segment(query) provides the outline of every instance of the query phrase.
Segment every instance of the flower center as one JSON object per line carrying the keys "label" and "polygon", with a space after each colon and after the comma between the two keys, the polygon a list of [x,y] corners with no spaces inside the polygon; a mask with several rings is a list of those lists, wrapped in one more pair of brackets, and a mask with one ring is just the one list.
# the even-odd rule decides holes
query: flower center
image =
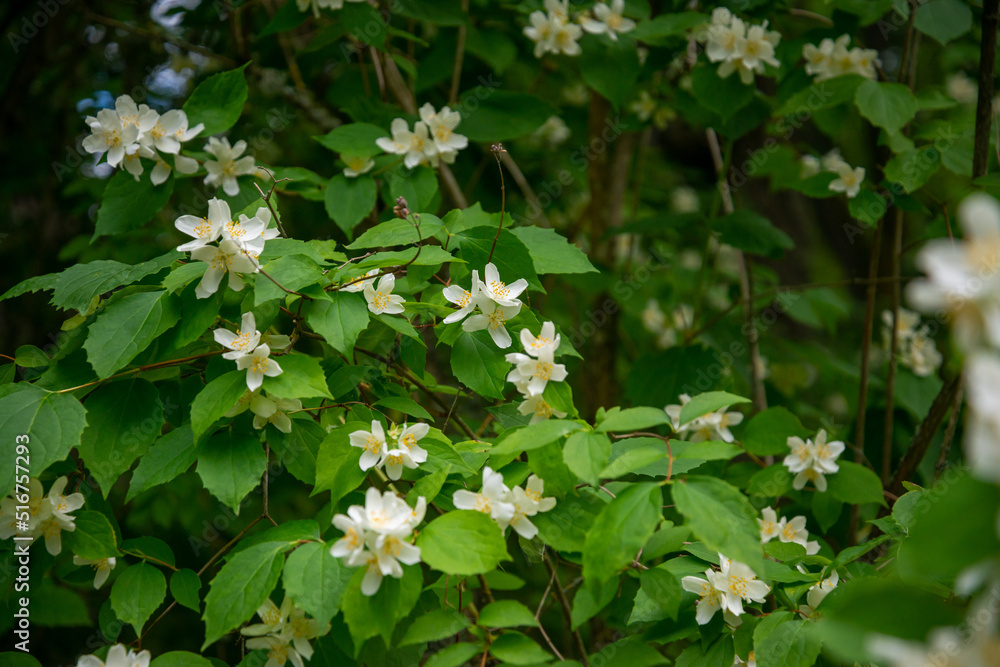
{"label": "flower center", "polygon": [[266,625],[274,626],[279,624],[281,619],[280,609],[275,608],[269,608],[263,615],[262,619]]}
{"label": "flower center", "polygon": [[212,226],[210,222],[207,218],[202,218],[203,222],[194,228],[194,231],[198,238],[202,239],[209,238],[212,232]]}
{"label": "flower center", "polygon": [[232,344],[232,349],[244,349],[249,345],[251,337],[250,333],[243,333],[238,330],[236,333],[236,337]]}
{"label": "flower center", "polygon": [[475,503],[474,508],[477,511],[485,513],[491,513],[491,502],[485,495],[481,494],[477,494]]}
{"label": "flower center", "polygon": [[507,318],[501,310],[498,308],[489,314],[489,328],[493,330],[503,328]]}
{"label": "flower center", "polygon": [[551,339],[543,337],[537,337],[531,345],[532,348],[537,349],[545,347],[551,344]]}
{"label": "flower center", "polygon": [[746,597],[748,580],[742,577],[730,576],[729,579],[729,587],[731,592],[741,597]]}
{"label": "flower center", "polygon": [[417,443],[417,439],[411,434],[408,434],[399,441],[402,446],[406,447],[407,450],[410,450]]}
{"label": "flower center", "polygon": [[387,456],[388,465],[402,465],[403,461],[402,455],[396,454],[391,454]]}
{"label": "flower center", "polygon": [[254,372],[262,373],[267,369],[268,363],[268,357],[264,356],[254,356],[252,360],[251,366],[251,370]]}
{"label": "flower center", "polygon": [[375,292],[372,301],[375,308],[384,310],[388,305],[389,303],[388,295],[384,294],[380,292]]}
{"label": "flower center", "polygon": [[458,299],[457,304],[460,308],[464,308],[468,306],[471,300],[471,292],[467,291],[464,291],[463,295]]}
{"label": "flower center", "polygon": [[246,230],[242,227],[241,222],[237,221],[231,221],[226,224],[226,229],[229,235],[235,238],[242,238],[246,234]]}
{"label": "flower center", "polygon": [[830,450],[827,444],[821,444],[816,446],[816,453],[818,458],[824,458],[822,459],[830,458],[831,454]]}
{"label": "flower center", "polygon": [[228,270],[232,259],[230,255],[220,249],[219,249],[212,258],[211,263],[212,268],[222,271]]}
{"label": "flower center", "polygon": [[530,499],[538,503],[541,499],[541,493],[525,488],[525,495]]}
{"label": "flower center", "polygon": [[373,435],[369,435],[366,440],[366,445],[365,447],[366,451],[373,453],[378,453],[381,448],[381,442],[378,438]]}
{"label": "flower center", "polygon": [[543,380],[547,380],[550,378],[553,368],[553,364],[546,362],[537,362],[534,376]]}
{"label": "flower center", "polygon": [[49,519],[40,525],[43,536],[47,538],[59,535],[61,531],[61,527],[55,519]]}
{"label": "flower center", "polygon": [[607,19],[607,25],[611,30],[616,31],[621,27],[622,21],[622,16],[615,14],[610,14]]}
{"label": "flower center", "polygon": [[349,549],[356,549],[360,546],[361,542],[360,537],[357,532],[354,528],[350,528],[346,534],[343,539],[346,540]]}
{"label": "flower center", "polygon": [[795,539],[797,532],[790,524],[783,529],[782,534],[786,539],[790,541]]}
{"label": "flower center", "polygon": [[452,133],[451,129],[443,125],[439,125],[435,130],[435,135],[439,141],[447,141],[450,137]]}
{"label": "flower center", "polygon": [[543,399],[539,399],[535,406],[534,413],[537,416],[548,419],[552,414],[552,410],[550,406]]}

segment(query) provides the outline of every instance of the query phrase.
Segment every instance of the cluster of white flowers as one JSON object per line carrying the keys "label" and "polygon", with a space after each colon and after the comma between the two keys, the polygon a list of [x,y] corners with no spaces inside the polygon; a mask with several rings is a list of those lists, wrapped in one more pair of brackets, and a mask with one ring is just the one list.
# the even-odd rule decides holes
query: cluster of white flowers
{"label": "cluster of white flowers", "polygon": [[239,292],[243,287],[242,273],[256,273],[259,268],[257,260],[262,252],[266,241],[277,237],[279,233],[276,228],[269,228],[272,213],[265,207],[258,208],[253,219],[241,214],[238,220],[234,221],[228,203],[215,197],[208,202],[208,217],[184,215],[176,219],[175,228],[195,239],[177,247],[179,252],[190,252],[193,260],[205,262],[208,266],[196,290],[196,298],[206,298],[215,293],[223,277],[228,275],[229,288]]}
{"label": "cluster of white flowers", "polygon": [[123,95],[117,98],[114,109],[103,109],[95,115],[85,119],[92,133],[83,140],[83,147],[88,153],[95,154],[99,157],[107,152],[107,163],[115,168],[120,165],[138,180],[144,169],[140,157],[153,160],[155,165],[151,174],[151,183],[158,185],[167,179],[172,168],[159,153],[173,154],[174,166],[179,172],[189,174],[198,170],[198,161],[179,155],[181,143],[192,139],[204,129],[203,123],[188,129],[188,120],[184,111],[173,109],[161,115],[144,104],[137,105],[129,95]]}
{"label": "cluster of white flowers", "polygon": [[457,509],[478,511],[489,515],[500,527],[504,534],[509,525],[524,539],[533,539],[537,534],[537,528],[529,519],[540,512],[547,512],[554,508],[556,503],[556,499],[543,497],[544,481],[535,475],[530,475],[524,488],[519,487],[509,488],[504,482],[502,474],[493,470],[486,465],[483,469],[483,483],[479,492],[464,490],[455,491],[453,495],[453,504]]}
{"label": "cluster of white flowers", "polygon": [[758,519],[762,544],[766,544],[776,537],[783,543],[796,543],[802,545],[806,550],[807,555],[813,555],[818,553],[820,548],[818,541],[808,541],[809,534],[806,528],[806,518],[802,516],[797,516],[789,520],[785,517],[778,520],[775,510],[769,506],[762,510],[762,518]]}
{"label": "cluster of white flowers", "polygon": [[[363,450],[359,464],[361,469],[365,471],[375,467],[384,468],[387,476],[392,480],[398,480],[402,473],[403,468],[416,469],[419,465],[427,460],[428,452],[418,445],[418,441],[427,435],[430,427],[426,424],[420,422],[410,426],[404,423],[402,427],[394,425],[389,429],[388,438],[379,420],[372,420],[371,431],[360,430],[349,433],[350,444]],[[393,446],[388,445],[391,439]]]}
{"label": "cluster of white flowers", "polygon": [[560,344],[561,338],[556,332],[553,322],[544,322],[537,338],[526,327],[520,331],[520,339],[527,354],[509,353],[504,358],[515,366],[506,377],[526,399],[517,407],[521,415],[531,415],[531,424],[545,420],[554,415],[559,418],[565,417],[566,413],[555,409],[542,397],[548,381],[563,382],[568,375],[564,365],[554,363],[554,355]]}
{"label": "cluster of white flowers", "polygon": [[802,166],[801,174],[804,179],[825,171],[837,174],[838,178],[832,181],[829,186],[830,191],[843,192],[850,198],[857,196],[865,176],[865,169],[861,167],[852,168],[841,156],[839,149],[835,148],[820,158],[810,155],[804,155],[799,159]]}
{"label": "cluster of white flowers", "polygon": [[[404,165],[408,168],[413,168],[421,164],[428,164],[436,168],[440,162],[450,164],[454,162],[458,151],[468,146],[468,138],[454,131],[461,120],[461,115],[446,106],[436,113],[433,106],[428,103],[419,108],[420,121],[415,122],[412,132],[405,118],[397,118],[392,121],[390,128],[393,137],[383,137],[376,140],[377,146],[387,153],[404,156]],[[367,171],[374,164],[360,163],[361,171],[355,171],[354,176]]]}
{"label": "cluster of white flowers", "polygon": [[297,667],[303,667],[303,658],[307,660],[311,658],[314,652],[309,640],[324,636],[330,629],[330,623],[321,624],[315,619],[307,618],[304,610],[297,608],[287,595],[279,608],[269,598],[258,608],[257,613],[262,622],[257,624],[249,625],[241,629],[241,634],[253,638],[246,642],[247,649],[267,649],[269,659],[265,667],[279,667],[290,661]]}
{"label": "cluster of white flowers", "polygon": [[238,176],[256,173],[255,159],[251,156],[241,156],[248,146],[245,141],[239,140],[232,146],[226,137],[221,138],[211,137],[204,150],[212,154],[215,160],[206,160],[205,168],[208,173],[204,181],[206,185],[222,188],[227,195],[234,196],[239,194]]}
{"label": "cluster of white flowers", "polygon": [[796,473],[793,483],[793,488],[797,490],[803,489],[807,482],[812,482],[817,491],[825,492],[827,488],[826,474],[836,473],[839,469],[836,460],[846,447],[842,441],[826,442],[827,435],[825,430],[820,430],[815,437],[815,441],[808,439],[804,441],[799,436],[792,436],[787,439],[787,443],[792,451],[784,458],[783,463],[791,473]]}
{"label": "cluster of white flowers", "polygon": [[[917,313],[901,308],[899,312],[899,319],[895,329],[898,360],[903,366],[911,369],[917,377],[928,377],[942,364],[942,357],[929,333],[929,325],[920,326],[920,318]],[[892,311],[886,309],[882,314],[883,326],[882,335],[883,347],[886,352],[891,352],[893,323]]]}
{"label": "cluster of white flowers", "polygon": [[632,31],[637,26],[634,20],[624,17],[625,4],[624,0],[611,0],[610,4],[603,1],[597,2],[589,12],[582,13],[576,17],[578,24],[571,22],[568,0],[545,0],[544,5],[545,11],[534,11],[529,16],[530,25],[523,29],[524,34],[535,43],[534,56],[540,58],[546,53],[562,54],[570,56],[579,55],[582,51],[578,41],[582,36],[583,31],[597,35],[606,34],[610,39],[618,41],[618,34]]}
{"label": "cluster of white flowers", "polygon": [[408,541],[417,525],[423,520],[426,509],[426,498],[419,497],[415,507],[411,509],[404,500],[391,491],[380,493],[374,486],[367,489],[365,506],[353,505],[348,509],[348,515],[338,514],[332,518],[333,525],[343,532],[344,536],[331,546],[330,552],[334,557],[342,558],[349,567],[367,567],[361,585],[362,594],[370,596],[377,592],[385,575],[399,579],[404,575],[401,564],[412,565],[420,563],[420,549]]}
{"label": "cluster of white flowers", "polygon": [[519,296],[528,286],[526,279],[519,279],[508,285],[501,280],[495,265],[490,263],[485,266],[486,282],[481,281],[477,269],[472,272],[471,290],[467,290],[453,284],[444,289],[443,296],[450,302],[456,305],[460,308],[445,318],[443,323],[448,324],[461,320],[478,308],[481,314],[473,315],[463,322],[463,328],[467,333],[486,329],[499,348],[507,348],[513,342],[505,326],[507,321],[517,315],[522,305]]}
{"label": "cluster of white flowers", "polygon": [[102,660],[94,655],[86,655],[79,658],[76,667],[149,667],[152,655],[147,649],[136,653],[133,649],[129,649],[123,644],[116,644],[107,651],[106,659]]}
{"label": "cluster of white flowers", "polygon": [[84,497],[81,493],[63,494],[69,479],[65,476],[57,479],[52,485],[47,495],[43,495],[43,488],[38,478],[29,478],[26,490],[20,484],[11,495],[0,500],[0,539],[8,539],[15,535],[20,538],[28,537],[30,545],[39,537],[44,537],[47,551],[52,555],[58,555],[62,550],[61,531],[75,532],[75,518],[72,513],[84,505]]}
{"label": "cluster of white flowers", "polygon": [[[672,428],[678,438],[696,442],[711,440],[720,440],[730,443],[734,441],[734,437],[729,428],[742,422],[744,415],[739,412],[728,412],[723,408],[700,416],[682,425],[680,423],[680,414],[683,408],[692,398],[687,394],[680,394],[680,404],[667,405],[664,409],[671,421]],[[690,437],[681,437],[686,435]]]}
{"label": "cluster of white flowers", "polygon": [[249,391],[254,392],[260,389],[264,376],[275,377],[283,372],[277,362],[270,358],[272,344],[278,349],[283,349],[290,345],[290,339],[286,336],[268,334],[267,342],[261,342],[264,340],[260,332],[256,330],[255,318],[252,312],[243,313],[240,329],[234,333],[222,328],[215,329],[214,333],[215,341],[229,350],[222,355],[224,359],[236,361],[238,370],[247,370],[246,380]]}
{"label": "cluster of white flowers", "polygon": [[291,432],[292,423],[288,413],[302,410],[302,402],[298,399],[289,399],[272,396],[265,396],[260,389],[254,390],[247,389],[234,407],[225,413],[224,417],[234,417],[241,414],[249,409],[254,415],[253,425],[254,429],[262,429],[269,423],[275,426],[278,430],[287,434]]}
{"label": "cluster of white flowers", "polygon": [[297,7],[299,11],[304,12],[311,10],[315,17],[319,17],[321,8],[333,9],[334,10],[343,8],[344,2],[352,2],[356,3],[363,2],[367,0],[296,0]]}
{"label": "cluster of white flowers", "polygon": [[847,74],[855,74],[873,80],[877,78],[876,67],[880,65],[877,50],[857,47],[849,49],[850,35],[845,34],[834,40],[827,38],[823,39],[818,46],[811,44],[806,44],[803,49],[803,56],[806,61],[806,72],[815,76],[815,81],[821,81]]}
{"label": "cluster of white flowers", "polygon": [[718,7],[713,11],[711,22],[699,37],[699,41],[704,42],[708,59],[714,63],[721,63],[717,74],[724,79],[736,72],[743,84],[750,85],[754,83],[755,74],[764,74],[766,64],[778,68],[781,63],[773,56],[781,37],[779,32],[767,30],[767,21],[760,25],[748,25],[724,7]]}
{"label": "cluster of white flowers", "polygon": [[756,578],[756,573],[746,564],[734,561],[719,553],[720,565],[719,572],[710,567],[705,573],[706,579],[690,576],[683,577],[681,584],[684,589],[699,596],[696,606],[696,620],[699,625],[706,625],[718,610],[722,609],[725,621],[734,628],[743,622],[738,618],[744,613],[743,602],[763,602],[771,587]]}
{"label": "cluster of white flowers", "polygon": [[916,257],[915,263],[928,277],[909,283],[907,291],[908,300],[918,310],[952,322],[954,343],[966,354],[965,369],[969,414],[965,436],[965,454],[974,473],[983,478],[1000,482],[1000,386],[1000,225],[1000,203],[985,193],[976,193],[966,198],[958,207],[957,216],[963,231],[963,240],[941,239],[928,242]]}
{"label": "cluster of white flowers", "polygon": [[671,311],[669,326],[667,320],[667,315],[661,310],[658,300],[650,299],[641,315],[644,326],[657,337],[657,345],[661,348],[667,349],[676,345],[678,340],[678,333],[690,329],[693,324],[694,312],[692,306],[681,304]]}
{"label": "cluster of white flowers", "polygon": [[814,617],[816,614],[816,609],[825,598],[839,583],[839,573],[834,569],[831,574],[826,578],[810,587],[807,592],[806,599],[806,604],[800,605],[798,609],[800,613],[807,617]]}

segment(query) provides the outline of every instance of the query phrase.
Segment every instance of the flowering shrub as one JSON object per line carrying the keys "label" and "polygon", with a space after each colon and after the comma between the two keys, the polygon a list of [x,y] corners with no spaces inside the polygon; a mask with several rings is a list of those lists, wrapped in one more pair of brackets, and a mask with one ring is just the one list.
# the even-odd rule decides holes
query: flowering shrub
{"label": "flowering shrub", "polygon": [[[52,353],[24,344],[0,370],[0,562],[13,643],[2,664],[170,665],[521,665],[738,666],[997,664],[1000,581],[1000,207],[990,149],[993,65],[967,55],[995,38],[997,1],[972,9],[964,2],[721,3],[529,1],[525,3],[298,0],[190,8],[151,31],[86,11],[85,21],[158,39],[199,66],[196,85],[171,99],[119,89],[76,119],[91,169],[75,192],[97,206],[90,249],[66,270],[28,277],[5,291],[0,303],[43,291],[65,312],[66,343]],[[811,244],[798,219],[809,206],[863,261],[832,279],[827,246]],[[304,114],[272,146],[255,140],[266,99],[280,93]],[[928,63],[930,52],[946,68],[982,68],[976,114]],[[216,23],[218,9],[235,33],[230,54],[179,37],[188,27]],[[667,158],[697,149],[700,155],[682,170]],[[33,626],[15,613],[30,595]]]}

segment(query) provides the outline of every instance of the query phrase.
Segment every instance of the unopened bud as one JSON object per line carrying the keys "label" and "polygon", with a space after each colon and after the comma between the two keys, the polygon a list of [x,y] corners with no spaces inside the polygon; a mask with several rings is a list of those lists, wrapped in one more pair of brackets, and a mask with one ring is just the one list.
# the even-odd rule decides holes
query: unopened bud
{"label": "unopened bud", "polygon": [[393,212],[395,216],[401,219],[405,219],[409,217],[410,213],[407,202],[404,197],[401,196],[396,198],[396,203]]}

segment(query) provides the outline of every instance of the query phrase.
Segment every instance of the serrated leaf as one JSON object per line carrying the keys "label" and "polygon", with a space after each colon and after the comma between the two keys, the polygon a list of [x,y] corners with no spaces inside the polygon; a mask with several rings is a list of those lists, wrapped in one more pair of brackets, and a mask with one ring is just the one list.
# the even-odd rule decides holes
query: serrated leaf
{"label": "serrated leaf", "polygon": [[349,179],[342,174],[338,174],[329,180],[325,189],[324,200],[327,213],[346,234],[350,238],[354,227],[371,212],[377,201],[377,190],[374,179],[369,176],[361,176]]}
{"label": "serrated leaf", "polygon": [[707,548],[725,555],[730,558],[746,564],[756,573],[764,573],[763,552],[755,519],[757,512],[747,499],[739,490],[718,478],[703,476],[689,476],[684,480],[673,485],[672,492],[677,510],[687,519],[686,524],[694,534]]}
{"label": "serrated leaf", "polygon": [[521,452],[540,448],[572,432],[581,430],[584,426],[577,422],[566,420],[549,419],[538,423],[521,428],[513,432],[490,450],[491,456],[517,455]]}
{"label": "serrated leaf", "polygon": [[319,397],[332,399],[326,382],[326,378],[318,359],[309,355],[297,354],[286,354],[275,358],[283,372],[275,377],[265,377],[263,381],[263,389],[269,394],[283,398],[308,398]]}
{"label": "serrated leaf", "polygon": [[291,553],[287,560],[283,576],[284,589],[298,607],[304,610],[321,624],[325,624],[337,613],[353,572],[330,554],[329,549],[324,543],[308,543],[300,546]]}
{"label": "serrated leaf", "polygon": [[130,362],[159,336],[176,323],[181,316],[172,298],[164,291],[133,293],[109,304],[90,326],[84,347],[87,351],[87,358],[100,379],[105,379]]}
{"label": "serrated leaf", "polygon": [[125,501],[126,503],[141,493],[155,486],[166,483],[188,470],[195,461],[196,444],[190,425],[184,425],[159,438],[141,458],[139,464],[132,475]]}
{"label": "serrated leaf", "polygon": [[809,431],[803,426],[797,417],[784,407],[774,407],[765,410],[753,416],[748,422],[744,432],[743,445],[750,452],[759,456],[780,455],[786,454],[789,450],[787,443],[787,439],[792,436],[805,437],[809,435]]}
{"label": "serrated leaf", "polygon": [[245,549],[231,556],[213,579],[205,599],[205,610],[203,616],[206,626],[203,650],[225,634],[251,618],[261,604],[266,600],[277,583],[284,563],[282,552],[288,545],[280,542],[266,542]]}
{"label": "serrated leaf", "polygon": [[110,597],[112,608],[119,619],[132,625],[136,633],[140,634],[145,623],[164,600],[167,588],[166,578],[157,567],[143,562],[131,566],[117,577],[112,587]]}
{"label": "serrated leaf", "polygon": [[334,129],[324,135],[312,137],[312,138],[326,148],[342,155],[369,158],[380,153],[381,149],[376,145],[376,140],[383,137],[388,137],[389,133],[380,127],[366,123],[348,123]]}
{"label": "serrated leaf", "polygon": [[239,514],[242,499],[259,484],[267,465],[265,454],[260,442],[254,436],[223,432],[211,437],[200,445],[197,452],[198,459],[197,472],[207,490],[220,501]]}
{"label": "serrated leaf", "polygon": [[246,371],[234,370],[226,373],[209,382],[197,395],[191,405],[191,429],[194,439],[199,439],[215,422],[223,417],[225,413],[234,407],[247,390]]}
{"label": "serrated leaf", "polygon": [[437,609],[416,617],[406,631],[399,643],[400,647],[409,645],[439,641],[453,636],[472,625],[465,616],[452,609]]}
{"label": "serrated leaf", "polygon": [[653,534],[662,517],[660,486],[650,483],[638,483],[626,488],[602,509],[587,535],[583,555],[583,577],[592,594],[599,590],[603,584],[617,576],[618,572],[628,566]]}
{"label": "serrated leaf", "polygon": [[535,270],[539,274],[572,274],[598,272],[583,251],[578,247],[552,229],[532,226],[522,226],[509,230],[528,248]]}
{"label": "serrated leaf", "polygon": [[581,479],[596,487],[600,482],[600,474],[607,464],[611,449],[610,439],[602,433],[578,431],[570,435],[563,449],[563,459],[567,467]]}
{"label": "serrated leaf", "polygon": [[100,260],[72,266],[59,274],[55,284],[52,300],[53,304],[64,309],[86,312],[94,298],[121,286],[135,283],[146,277],[159,273],[184,256],[174,250],[154,259],[134,265],[126,264],[111,260]]}
{"label": "serrated leaf", "polygon": [[504,352],[498,348],[487,333],[482,331],[469,333],[463,330],[453,345],[451,357],[451,368],[457,379],[475,392],[486,398],[501,398],[509,365],[504,357]]}
{"label": "serrated leaf", "polygon": [[95,229],[92,241],[101,236],[117,234],[139,228],[148,221],[169,202],[174,186],[174,178],[170,177],[162,184],[154,186],[148,177],[137,180],[124,169],[120,169],[112,176],[105,189],[97,212]]}
{"label": "serrated leaf", "polygon": [[106,516],[100,512],[89,510],[79,510],[74,514],[75,520],[75,530],[67,533],[62,537],[68,541],[69,550],[75,555],[90,560],[97,560],[115,557],[120,555],[117,545],[117,539],[114,529]]}
{"label": "serrated leaf", "polygon": [[601,432],[607,432],[638,431],[670,423],[670,419],[663,410],[650,407],[637,407],[621,410],[610,414],[598,425],[597,430]]}
{"label": "serrated leaf", "polygon": [[201,587],[201,581],[197,574],[192,570],[186,568],[175,571],[171,576],[169,585],[170,591],[175,600],[180,604],[195,611],[200,613],[200,598],[199,594]]}
{"label": "serrated leaf", "polygon": [[205,138],[222,132],[232,127],[240,117],[248,92],[244,71],[249,62],[238,68],[216,74],[201,82],[193,91],[183,106],[191,128],[202,122],[205,126],[199,136]]}
{"label": "serrated leaf", "polygon": [[311,301],[305,314],[308,325],[338,351],[350,358],[353,353],[354,345],[359,335],[367,328],[369,321],[369,311],[363,298],[359,295],[337,291],[329,294],[329,300],[319,299]]}
{"label": "serrated leaf", "polygon": [[433,520],[421,531],[416,543],[421,551],[421,560],[435,569],[452,575],[471,575],[485,573],[493,569],[503,560],[509,560],[506,548],[499,526],[486,514],[469,510],[454,510]]}
{"label": "serrated leaf", "polygon": [[443,223],[435,216],[430,214],[421,214],[419,231],[411,221],[395,218],[377,225],[367,230],[353,242],[346,247],[352,250],[414,245],[421,240],[425,241],[437,235],[443,227]]}
{"label": "serrated leaf", "polygon": [[914,116],[917,110],[917,100],[906,85],[898,83],[888,83],[866,80],[858,87],[855,97],[855,102],[861,114],[875,125],[883,128],[891,134],[899,132]]}
{"label": "serrated leaf", "polygon": [[359,486],[367,474],[359,468],[362,449],[350,446],[349,433],[358,430],[370,430],[370,423],[350,422],[333,430],[320,444],[317,456],[316,483],[312,495],[324,491],[331,490],[331,502],[336,503],[339,499]]}
{"label": "serrated leaf", "polygon": [[538,622],[530,609],[520,602],[515,600],[498,600],[487,605],[481,609],[477,624],[482,627],[505,628],[523,626],[537,626]]}
{"label": "serrated leaf", "polygon": [[885,505],[882,484],[877,475],[869,469],[859,464],[842,460],[838,462],[839,472],[827,476],[828,491],[837,499],[850,504],[875,503]]}
{"label": "serrated leaf", "polygon": [[697,418],[735,404],[750,403],[749,399],[722,391],[714,391],[693,396],[690,401],[683,406],[680,413],[679,422],[682,426]]}

